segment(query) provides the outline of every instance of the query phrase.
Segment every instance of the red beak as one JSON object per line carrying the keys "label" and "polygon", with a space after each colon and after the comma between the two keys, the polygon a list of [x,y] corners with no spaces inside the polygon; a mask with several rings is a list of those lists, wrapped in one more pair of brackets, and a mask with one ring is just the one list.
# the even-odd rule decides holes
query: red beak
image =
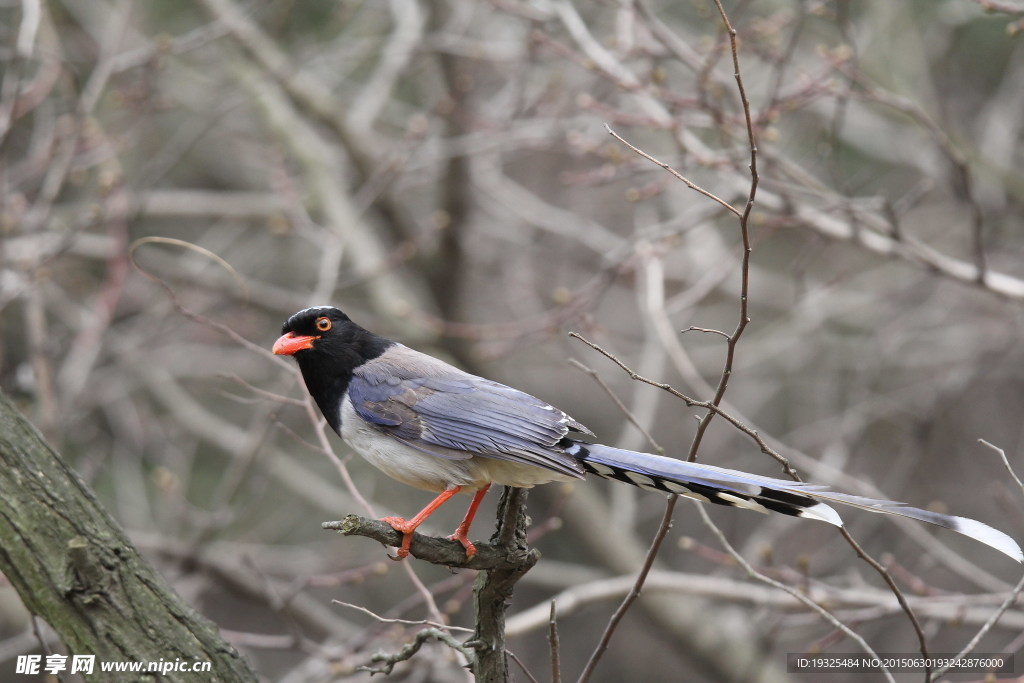
{"label": "red beak", "polygon": [[289,332],[278,339],[274,344],[272,348],[273,353],[279,355],[292,355],[301,350],[312,348],[313,342],[320,337],[316,336],[305,336],[299,335]]}

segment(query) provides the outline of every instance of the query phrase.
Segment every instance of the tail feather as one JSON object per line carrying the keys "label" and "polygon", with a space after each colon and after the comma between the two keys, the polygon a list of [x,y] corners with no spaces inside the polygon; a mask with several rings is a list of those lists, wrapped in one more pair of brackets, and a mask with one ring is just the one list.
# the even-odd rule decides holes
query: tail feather
{"label": "tail feather", "polygon": [[899,502],[875,499],[830,491],[824,486],[771,478],[718,467],[600,445],[573,441],[565,451],[577,458],[587,471],[601,477],[625,482],[646,489],[682,495],[699,501],[749,509],[765,513],[770,511],[792,516],[816,519],[841,527],[844,521],[828,503],[840,503],[872,512],[902,516],[940,526],[970,537],[995,549],[1020,562],[1024,562],[1024,554],[1018,544],[1008,535],[976,520],[937,513],[913,507]]}

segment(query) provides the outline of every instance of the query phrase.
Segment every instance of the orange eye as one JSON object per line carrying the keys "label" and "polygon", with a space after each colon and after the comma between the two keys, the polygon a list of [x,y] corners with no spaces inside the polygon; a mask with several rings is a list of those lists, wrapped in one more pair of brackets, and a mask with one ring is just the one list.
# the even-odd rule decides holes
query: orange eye
{"label": "orange eye", "polygon": [[315,324],[317,329],[322,332],[326,332],[330,330],[332,326],[331,320],[327,317],[321,317],[317,319]]}

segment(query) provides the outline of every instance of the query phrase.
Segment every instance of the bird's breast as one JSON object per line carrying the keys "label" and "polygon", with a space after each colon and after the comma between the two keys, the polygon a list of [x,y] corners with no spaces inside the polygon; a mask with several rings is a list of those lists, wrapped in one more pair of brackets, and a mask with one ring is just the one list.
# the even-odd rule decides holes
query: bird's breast
{"label": "bird's breast", "polygon": [[347,396],[341,407],[341,436],[353,449],[372,465],[394,479],[419,489],[440,492],[453,485],[480,488],[488,482],[479,482],[472,474],[469,460],[450,460],[427,454],[394,438],[382,430],[366,422],[357,414]]}

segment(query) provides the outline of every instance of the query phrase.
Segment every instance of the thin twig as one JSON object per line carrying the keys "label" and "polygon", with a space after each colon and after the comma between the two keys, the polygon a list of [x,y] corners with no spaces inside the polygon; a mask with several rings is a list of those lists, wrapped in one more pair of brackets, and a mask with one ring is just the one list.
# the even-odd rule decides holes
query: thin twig
{"label": "thin twig", "polygon": [[520,657],[510,650],[506,649],[505,652],[520,668],[524,675],[533,683],[539,683],[536,677],[534,677]]}
{"label": "thin twig", "polygon": [[738,217],[742,215],[740,211],[724,200],[692,182],[677,171],[668,164],[659,160],[628,142],[617,133],[607,124],[604,125],[608,133],[636,153],[651,162],[665,170],[682,182],[691,189],[715,201]]}
{"label": "thin twig", "polygon": [[396,665],[400,662],[409,660],[417,653],[426,642],[432,639],[443,643],[452,649],[464,655],[469,659],[473,658],[472,650],[456,640],[453,636],[440,630],[432,628],[427,628],[418,632],[412,642],[405,645],[399,652],[392,654],[380,653],[374,654],[371,658],[371,662],[382,664],[378,667],[362,666],[357,670],[368,672],[372,675],[378,673],[390,674]]}
{"label": "thin twig", "polygon": [[690,326],[686,329],[681,332],[696,331],[704,333],[715,334],[719,335],[729,340],[729,334],[723,331],[715,329],[705,328],[694,326]]}
{"label": "thin twig", "polygon": [[[821,616],[822,618],[855,642],[871,657],[880,660],[879,656],[861,636],[840,621],[823,607],[799,590],[765,575],[755,569],[746,560],[729,542],[722,531],[711,519],[703,505],[699,504],[695,506],[704,523],[718,539],[721,545],[738,564],[745,570],[749,577],[783,591],[787,593]],[[894,678],[887,668],[883,665],[881,671],[888,681],[893,682]]]}
{"label": "thin twig", "polygon": [[557,623],[557,609],[555,600],[551,600],[550,604],[549,623],[549,644],[551,656],[552,683],[561,683],[560,656],[560,651],[558,630]]}
{"label": "thin twig", "polygon": [[918,619],[902,591],[895,582],[889,571],[863,549],[852,536],[845,526],[839,529],[844,538],[862,560],[868,563],[882,578],[887,584],[911,622],[919,642],[919,648],[926,664],[924,668],[927,680],[931,673],[930,657],[928,651],[926,637]]}
{"label": "thin twig", "polygon": [[330,602],[338,605],[350,608],[363,613],[369,616],[380,623],[419,626],[423,625],[442,630],[472,633],[472,629],[426,620],[409,620],[384,617],[362,606],[335,599]]}
{"label": "thin twig", "polygon": [[658,530],[653,539],[636,580],[633,586],[609,621],[601,638],[579,678],[577,683],[586,683],[593,673],[601,657],[607,649],[609,643],[617,627],[629,609],[638,598],[655,559],[664,539],[671,527],[672,517],[678,496],[673,494],[668,499],[661,523]]}
{"label": "thin twig", "polygon": [[[743,212],[739,219],[741,237],[743,248],[740,272],[739,319],[733,332],[726,338],[726,357],[719,383],[714,397],[711,402],[717,407],[723,400],[733,369],[736,348],[749,322],[749,299],[750,261],[752,249],[749,231],[749,220],[754,204],[760,177],[757,168],[757,147],[749,103],[741,74],[736,33],[722,5],[720,0],[715,0],[721,19],[729,37],[735,80],[744,115],[750,154],[749,168],[751,181],[746,204]],[[717,412],[709,410],[700,421],[691,444],[687,459],[691,462],[695,460],[704,435]]]}
{"label": "thin twig", "polygon": [[[763,453],[772,457],[781,463],[787,475],[798,482],[802,480],[786,458],[770,447],[759,433],[711,402],[699,401],[683,394],[666,383],[660,383],[641,376],[613,354],[575,332],[570,332],[569,336],[578,339],[611,360],[633,379],[661,389],[678,398],[691,407],[702,407],[720,416],[756,442]],[[905,596],[886,569],[866,552],[854,539],[846,528],[842,527],[839,531],[861,559],[868,563],[882,578],[890,588],[912,624],[927,658],[924,634],[918,621]]]}
{"label": "thin twig", "polygon": [[[952,661],[965,657],[973,651],[984,636],[989,632],[1008,609],[1015,604],[1024,587],[1024,576],[1023,575],[1012,591],[1003,602],[956,657]],[[978,439],[978,442],[996,452],[1000,457],[1010,475],[1024,494],[1024,485],[1009,462],[1004,450],[983,439]],[[951,669],[949,665],[936,671],[929,680],[934,680],[944,675]]]}
{"label": "thin twig", "polygon": [[[758,610],[777,609],[795,619],[793,602],[788,594],[778,594],[772,587],[747,581],[743,578],[729,578],[719,573],[709,574],[704,571],[692,573],[652,569],[645,584],[646,596],[671,596],[729,603],[738,606],[747,606]],[[821,605],[828,605],[833,614],[848,613],[850,622],[860,623],[903,613],[888,587],[867,585],[840,588],[787,567],[771,567],[759,570],[778,580],[787,580],[805,595]],[[924,619],[979,628],[990,619],[991,613],[982,610],[997,609],[1013,586],[997,594],[940,594],[910,597],[915,609]],[[590,612],[600,603],[621,601],[635,583],[634,575],[616,575],[571,583],[554,596],[560,618]],[[546,600],[522,610],[508,620],[507,633],[510,637],[520,637],[550,627],[550,603]],[[680,546],[717,566],[725,567],[735,563],[726,552],[716,550],[690,539],[680,539]],[[1024,627],[1024,611],[1013,609],[997,625],[1013,634],[1020,633]],[[1003,651],[1012,652],[1020,648],[1008,647]]]}
{"label": "thin twig", "polygon": [[1014,471],[1009,462],[1004,450],[985,440],[979,438],[978,442],[996,452],[1000,457],[1005,467],[1024,495],[1024,484]]}
{"label": "thin twig", "polygon": [[628,420],[646,439],[651,446],[660,454],[665,455],[665,450],[657,442],[649,432],[636,418],[627,406],[624,404],[595,370],[575,359],[570,359],[569,363],[592,378],[602,388]]}
{"label": "thin twig", "polygon": [[[749,269],[751,250],[748,225],[759,182],[757,167],[757,148],[750,108],[740,70],[736,33],[720,1],[714,0],[729,36],[735,77],[744,115],[750,152],[750,162],[751,184],[747,203],[740,219],[741,232],[744,249],[741,270],[740,319],[732,335],[727,335],[727,356],[717,391],[711,403],[714,407],[700,421],[688,455],[688,460],[694,460],[705,432],[714,416],[722,413],[718,408],[726,390],[731,373],[736,346],[749,321],[748,311]],[[844,528],[842,532],[847,541],[862,559],[870,564],[890,587],[907,614],[917,634],[923,655],[928,658],[926,642],[919,623],[905,597],[884,567],[867,554]],[[662,163],[645,154],[650,160],[665,168]],[[750,434],[762,444],[764,442],[751,430]],[[771,450],[765,443],[761,450],[767,453]],[[799,480],[794,471],[787,470],[788,474]],[[630,371],[632,378],[637,379],[636,373]],[[613,358],[625,370],[625,365]]]}
{"label": "thin twig", "polygon": [[770,447],[763,437],[755,430],[728,412],[716,405],[708,401],[702,401],[686,395],[667,383],[659,382],[643,376],[633,370],[614,354],[576,332],[569,331],[568,336],[581,341],[613,362],[629,376],[632,380],[641,382],[665,391],[683,402],[689,407],[696,407],[712,411],[724,419],[755,442],[763,453],[779,462],[785,473],[796,481],[801,481],[796,471],[785,457]]}
{"label": "thin twig", "polygon": [[[1023,575],[1012,591],[999,607],[960,652],[950,660],[955,662],[968,656],[977,646],[980,641],[995,625],[1007,610],[1015,604],[1024,587],[1024,577]],[[947,665],[933,673],[927,680],[932,681],[944,676],[950,669],[952,665]]]}

